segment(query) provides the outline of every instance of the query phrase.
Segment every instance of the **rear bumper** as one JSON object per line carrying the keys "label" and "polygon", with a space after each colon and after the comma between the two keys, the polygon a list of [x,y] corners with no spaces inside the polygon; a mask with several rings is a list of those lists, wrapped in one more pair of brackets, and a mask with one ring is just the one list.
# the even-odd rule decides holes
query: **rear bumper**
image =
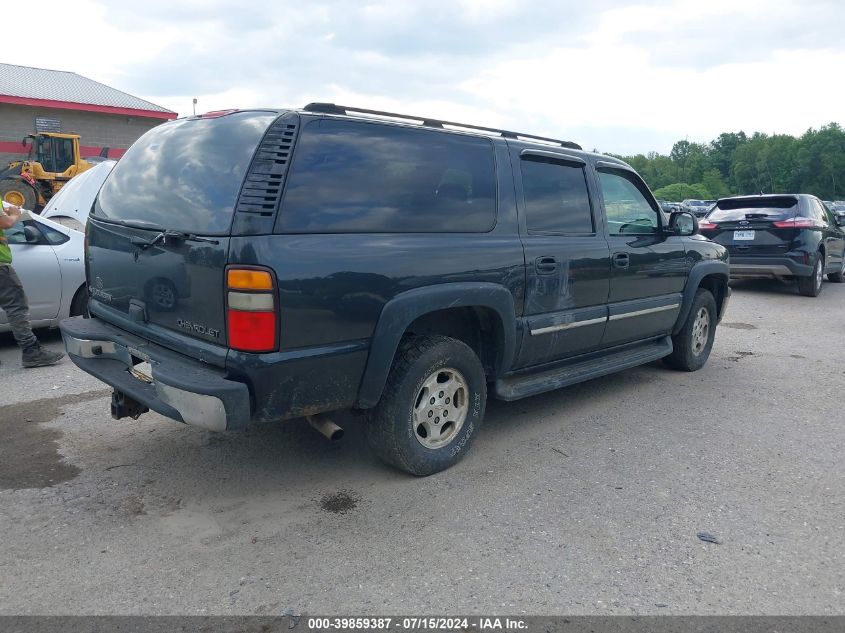
{"label": "rear bumper", "polygon": [[[152,410],[181,422],[217,431],[243,427],[249,423],[251,415],[249,391],[246,384],[228,379],[222,370],[149,342],[112,326],[97,318],[86,319],[76,317],[62,320],[60,327],[69,357],[78,367]],[[128,371],[136,362],[150,362],[152,382],[143,381]]]}
{"label": "rear bumper", "polygon": [[800,263],[787,256],[771,257],[744,257],[731,255],[730,264],[730,270],[731,278],[773,277],[810,276],[813,271],[813,266]]}

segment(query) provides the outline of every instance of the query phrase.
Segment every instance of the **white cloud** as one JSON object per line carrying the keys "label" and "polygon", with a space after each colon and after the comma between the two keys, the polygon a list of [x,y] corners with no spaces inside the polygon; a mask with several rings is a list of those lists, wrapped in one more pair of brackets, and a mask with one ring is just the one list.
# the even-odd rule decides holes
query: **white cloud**
{"label": "white cloud", "polygon": [[[72,70],[189,115],[193,96],[200,111],[235,107],[300,105],[317,99],[503,127],[575,140],[587,147],[622,153],[668,149],[676,138],[706,141],[727,130],[799,133],[842,118],[845,87],[837,78],[845,60],[845,41],[838,32],[845,21],[845,6],[835,0],[661,0],[654,2],[614,0],[550,0],[524,4],[511,0],[422,0],[412,3],[375,1],[355,5],[337,0],[267,3],[246,12],[237,0],[146,1],[142,4],[88,0],[71,3],[45,0],[38,9],[78,41],[39,33],[37,28],[3,30],[4,62]],[[7,6],[3,24],[31,24],[30,9],[19,3]]]}

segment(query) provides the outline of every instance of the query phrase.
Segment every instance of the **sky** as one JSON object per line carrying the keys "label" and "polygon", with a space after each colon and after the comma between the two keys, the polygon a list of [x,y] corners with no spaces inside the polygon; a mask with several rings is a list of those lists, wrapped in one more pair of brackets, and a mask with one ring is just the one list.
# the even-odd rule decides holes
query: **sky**
{"label": "sky", "polygon": [[51,20],[33,22],[30,4],[16,2],[4,7],[0,62],[77,72],[185,115],[192,114],[192,98],[198,98],[197,112],[259,106],[288,107],[323,101],[497,127],[575,141],[584,147],[617,154],[668,153],[676,139],[706,142],[727,131],[799,134],[834,121],[845,124],[845,36],[845,2],[838,0],[654,0],[647,2],[615,0],[412,0],[345,2],[334,0],[251,2],[245,0],[41,1],[37,11]]}

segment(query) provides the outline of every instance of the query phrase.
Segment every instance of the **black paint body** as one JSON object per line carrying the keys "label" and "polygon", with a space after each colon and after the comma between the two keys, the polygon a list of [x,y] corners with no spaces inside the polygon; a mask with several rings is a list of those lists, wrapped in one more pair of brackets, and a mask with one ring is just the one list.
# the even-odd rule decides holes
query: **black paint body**
{"label": "black paint body", "polygon": [[[224,372],[227,379],[248,385],[251,411],[236,424],[271,421],[351,407],[367,408],[377,405],[400,338],[407,333],[443,332],[473,340],[491,381],[522,372],[537,371],[623,346],[664,338],[680,329],[699,284],[714,289],[720,309],[727,303],[728,258],[726,249],[699,236],[680,236],[667,228],[668,217],[659,211],[659,229],[652,235],[610,235],[596,167],[618,170],[641,182],[628,166],[614,159],[573,149],[511,139],[483,137],[491,144],[495,165],[495,224],[488,232],[453,232],[443,227],[432,233],[283,233],[281,227],[287,171],[281,173],[278,197],[261,210],[250,209],[240,197],[229,234],[214,236],[215,243],[168,240],[139,251],[130,238],[149,239],[157,231],[117,225],[92,216],[87,227],[91,317],[149,341],[148,355],[155,361],[156,348],[165,348]],[[526,229],[520,161],[527,151],[554,162],[556,156],[584,168],[595,226],[593,235],[530,234]],[[234,351],[227,346],[224,278],[227,265],[257,265],[271,270],[276,280],[279,332],[279,351],[257,354]],[[285,160],[286,171],[310,121],[350,117],[279,111],[292,138]],[[456,134],[441,130],[425,130],[428,135]],[[593,320],[590,326],[554,329]],[[374,128],[401,124],[370,121]]]}

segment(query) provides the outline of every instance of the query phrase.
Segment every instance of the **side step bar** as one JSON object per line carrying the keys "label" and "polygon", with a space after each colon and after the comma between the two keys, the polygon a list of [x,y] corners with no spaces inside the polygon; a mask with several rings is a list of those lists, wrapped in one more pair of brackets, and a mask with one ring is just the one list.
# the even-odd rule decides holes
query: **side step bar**
{"label": "side step bar", "polygon": [[492,395],[498,399],[512,401],[606,375],[654,361],[671,354],[673,348],[671,338],[667,336],[656,341],[597,357],[543,371],[522,374],[501,378],[495,381]]}

